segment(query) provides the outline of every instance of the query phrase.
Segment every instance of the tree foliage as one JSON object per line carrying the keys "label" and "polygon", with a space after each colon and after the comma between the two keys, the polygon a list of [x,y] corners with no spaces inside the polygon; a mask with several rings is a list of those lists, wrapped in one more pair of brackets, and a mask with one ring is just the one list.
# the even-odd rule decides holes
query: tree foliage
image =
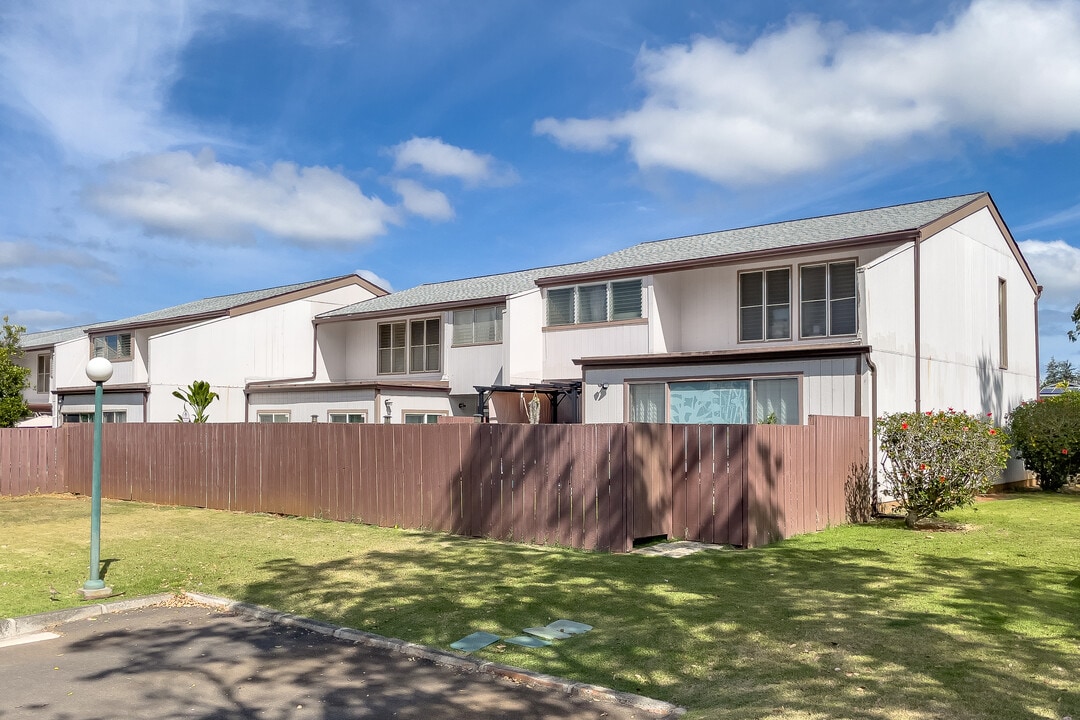
{"label": "tree foliage", "polygon": [[1071,319],[1075,325],[1074,329],[1067,332],[1069,339],[1074,342],[1080,337],[1080,302],[1078,302],[1072,314]]}
{"label": "tree foliage", "polygon": [[12,427],[31,413],[22,392],[27,386],[27,379],[31,373],[30,369],[17,365],[16,361],[22,357],[21,338],[26,329],[22,326],[10,324],[6,315],[3,319],[2,335],[0,333],[0,427]]}
{"label": "tree foliage", "polygon": [[1064,486],[1072,475],[1080,474],[1080,392],[1068,391],[1060,395],[1023,403],[1010,414],[1010,427],[1018,453],[1023,459],[1026,467],[1035,473],[1039,486],[1045,490],[1057,490]]}
{"label": "tree foliage", "polygon": [[1080,370],[1074,367],[1069,360],[1058,361],[1052,356],[1047,364],[1043,383],[1043,387],[1080,382]]}
{"label": "tree foliage", "polygon": [[976,495],[986,491],[1007,463],[1009,456],[1009,442],[1005,432],[993,426],[990,415],[979,417],[950,410],[946,411],[887,414],[878,421],[880,446],[885,458],[882,463],[885,489],[898,503],[905,516],[908,527],[914,528],[918,521],[945,511],[973,503]]}
{"label": "tree foliage", "polygon": [[[178,389],[172,392],[173,396],[181,400],[191,407],[195,414],[191,421],[195,423],[206,423],[209,417],[206,411],[210,404],[219,397],[217,393],[211,391],[209,382],[203,381],[195,381],[184,390]],[[178,415],[177,422],[184,422],[183,415]]]}

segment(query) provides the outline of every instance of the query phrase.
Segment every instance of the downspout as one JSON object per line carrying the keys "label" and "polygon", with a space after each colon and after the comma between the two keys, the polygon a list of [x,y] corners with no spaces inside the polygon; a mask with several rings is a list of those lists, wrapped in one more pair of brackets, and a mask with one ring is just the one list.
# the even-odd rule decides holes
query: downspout
{"label": "downspout", "polygon": [[914,240],[913,259],[914,281],[914,355],[915,375],[914,379],[915,403],[915,413],[921,413],[921,255],[920,251],[921,237],[921,231]]}

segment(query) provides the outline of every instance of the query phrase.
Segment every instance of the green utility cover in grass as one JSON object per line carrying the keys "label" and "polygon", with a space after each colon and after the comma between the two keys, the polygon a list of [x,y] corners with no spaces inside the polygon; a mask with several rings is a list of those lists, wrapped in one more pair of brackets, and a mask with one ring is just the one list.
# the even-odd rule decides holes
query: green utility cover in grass
{"label": "green utility cover in grass", "polygon": [[504,639],[504,642],[525,647],[535,648],[551,646],[552,642],[535,637],[521,635]]}
{"label": "green utility cover in grass", "polygon": [[499,640],[500,636],[481,631],[477,631],[449,645],[451,648],[465,652],[472,652],[483,648]]}
{"label": "green utility cover in grass", "polygon": [[552,630],[573,635],[585,633],[593,629],[593,626],[569,620],[562,619],[548,624],[546,627]]}
{"label": "green utility cover in grass", "polygon": [[525,628],[524,632],[534,636],[542,638],[546,640],[556,640],[567,639],[573,635],[547,627],[532,627],[530,628]]}

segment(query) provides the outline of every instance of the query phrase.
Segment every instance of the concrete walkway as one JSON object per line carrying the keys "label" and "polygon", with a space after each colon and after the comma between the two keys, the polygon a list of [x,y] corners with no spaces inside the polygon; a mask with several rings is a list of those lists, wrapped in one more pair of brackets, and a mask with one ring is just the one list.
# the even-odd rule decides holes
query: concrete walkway
{"label": "concrete walkway", "polygon": [[243,605],[225,613],[217,608],[170,601],[164,604],[104,613],[51,625],[39,615],[0,628],[17,641],[31,639],[36,631],[52,630],[58,637],[0,647],[0,715],[1,719],[75,720],[195,718],[199,719],[250,718],[289,719],[414,718],[428,720],[439,718],[559,718],[621,720],[675,717],[682,712],[665,703],[525,672],[371,635],[348,640],[351,631]]}

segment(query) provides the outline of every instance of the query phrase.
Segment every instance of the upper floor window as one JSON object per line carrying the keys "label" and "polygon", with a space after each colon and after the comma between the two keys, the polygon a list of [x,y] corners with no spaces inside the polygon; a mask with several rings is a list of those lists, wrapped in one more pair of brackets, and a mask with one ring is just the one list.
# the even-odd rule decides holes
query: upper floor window
{"label": "upper floor window", "polygon": [[752,341],[786,339],[790,338],[791,311],[790,268],[740,273],[739,278],[739,341]]}
{"label": "upper floor window", "polygon": [[410,322],[410,372],[436,372],[440,369],[441,351],[441,318],[431,318],[424,320],[414,320]]}
{"label": "upper floor window", "polygon": [[93,338],[93,357],[104,357],[111,361],[132,360],[132,337],[130,333],[120,333],[122,334],[101,335]]}
{"label": "upper floor window", "polygon": [[50,389],[52,355],[49,353],[38,355],[37,362],[36,387],[36,392],[40,394],[48,393]]}
{"label": "upper floor window", "polygon": [[440,369],[441,349],[441,321],[439,318],[378,324],[378,374],[395,374],[409,372],[436,372]]}
{"label": "upper floor window", "polygon": [[458,346],[502,342],[503,306],[498,306],[453,311],[453,345]]}
{"label": "upper floor window", "polygon": [[818,265],[804,266],[800,269],[801,277],[801,337],[818,337],[855,334],[857,329],[856,292],[856,264],[853,260]]}
{"label": "upper floor window", "polygon": [[547,325],[552,326],[636,319],[643,317],[642,279],[634,279],[551,289],[547,291]]}
{"label": "upper floor window", "polygon": [[998,278],[998,304],[999,334],[999,367],[1002,369],[1008,369],[1008,337],[1007,314],[1007,286],[1005,278]]}

